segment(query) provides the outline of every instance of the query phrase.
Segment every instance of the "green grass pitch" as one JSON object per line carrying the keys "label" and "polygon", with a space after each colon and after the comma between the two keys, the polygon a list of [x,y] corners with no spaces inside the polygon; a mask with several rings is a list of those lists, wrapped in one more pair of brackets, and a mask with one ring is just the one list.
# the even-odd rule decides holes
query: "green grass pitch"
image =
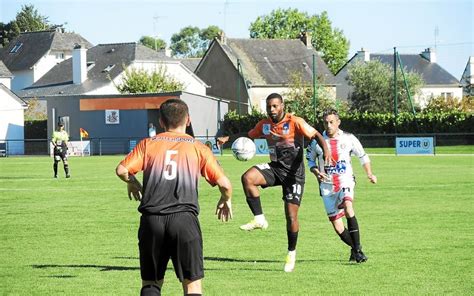
{"label": "green grass pitch", "polygon": [[[304,197],[299,215],[301,228],[298,242],[296,270],[289,274],[282,271],[287,248],[283,205],[279,188],[269,188],[261,192],[263,208],[270,225],[267,231],[243,232],[238,226],[252,219],[240,186],[240,175],[253,164],[269,161],[267,157],[256,157],[248,162],[239,162],[227,155],[218,158],[234,186],[234,219],[226,224],[219,222],[213,214],[219,196],[217,188],[212,188],[202,180],[200,184],[201,223],[204,239],[205,275],[203,286],[205,295],[308,295],[335,294],[381,295],[472,294],[474,270],[474,219],[474,155],[470,154],[421,157],[398,157],[391,155],[373,155],[371,159],[379,184],[373,185],[367,181],[357,160],[353,160],[358,182],[356,189],[355,209],[361,230],[362,245],[370,260],[362,264],[349,264],[349,250],[333,232],[318,194],[315,177],[308,174]],[[72,179],[65,179],[62,169],[57,180],[52,178],[52,159],[47,157],[0,158],[0,295],[138,295],[141,284],[139,270],[137,235],[138,219],[137,202],[128,200],[125,185],[115,176],[114,169],[123,156],[70,158]],[[165,280],[163,295],[182,295],[181,288],[170,265]]]}

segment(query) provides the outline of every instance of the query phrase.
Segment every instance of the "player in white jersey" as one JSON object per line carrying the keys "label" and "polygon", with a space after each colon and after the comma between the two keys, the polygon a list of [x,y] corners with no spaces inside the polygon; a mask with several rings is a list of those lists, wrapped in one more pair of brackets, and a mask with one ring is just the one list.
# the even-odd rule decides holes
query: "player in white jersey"
{"label": "player in white jersey", "polygon": [[[332,109],[324,112],[323,119],[325,129],[323,136],[327,144],[331,154],[332,160],[332,164],[328,166],[324,166],[324,162],[322,150],[315,140],[311,141],[307,149],[307,159],[310,170],[317,178],[320,185],[320,193],[322,197],[328,217],[341,240],[351,247],[351,252],[350,261],[364,262],[368,259],[362,251],[360,241],[359,228],[353,207],[355,181],[351,161],[351,155],[358,157],[360,162],[364,169],[370,182],[375,184],[377,180],[376,176],[372,174],[370,160],[368,156],[365,152],[360,142],[354,135],[345,132],[339,129],[340,121],[337,111]],[[347,220],[347,229],[341,218],[345,216]]]}

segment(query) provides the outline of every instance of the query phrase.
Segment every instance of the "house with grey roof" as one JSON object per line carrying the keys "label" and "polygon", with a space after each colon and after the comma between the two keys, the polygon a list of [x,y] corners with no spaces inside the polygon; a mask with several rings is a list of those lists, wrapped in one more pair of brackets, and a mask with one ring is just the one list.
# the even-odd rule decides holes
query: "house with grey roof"
{"label": "house with grey roof", "polygon": [[24,111],[27,107],[26,103],[14,93],[9,88],[11,84],[12,74],[0,60],[0,155],[5,155],[24,154]]}
{"label": "house with grey roof", "polygon": [[465,95],[474,96],[474,56],[470,56],[464,70],[460,81],[463,88],[463,94]]}
{"label": "house with grey roof", "polygon": [[180,62],[190,70],[193,72],[195,71],[201,60],[201,58],[185,58],[183,59],[179,59]]}
{"label": "house with grey roof", "polygon": [[0,83],[7,87],[9,89],[11,89],[11,80],[13,79],[13,75],[8,69],[2,61],[0,59]]}
{"label": "house with grey roof", "polygon": [[204,56],[194,72],[210,86],[207,94],[223,98],[231,102],[228,108],[245,114],[253,107],[265,113],[265,99],[270,93],[277,92],[283,95],[289,90],[292,75],[298,73],[309,86],[313,84],[313,55],[316,62],[316,75],[321,84],[335,97],[335,78],[319,55],[311,45],[310,39],[301,40],[251,39],[236,39],[221,37],[222,38],[213,40]]}
{"label": "house with grey roof", "polygon": [[[421,94],[414,94],[414,102],[421,107],[425,107],[431,98],[442,96],[447,97],[453,97],[462,98],[462,88],[460,83],[457,79],[438,64],[436,60],[436,54],[433,49],[428,48],[419,54],[399,54],[404,70],[408,72],[415,72],[421,75],[424,81],[424,85],[421,89]],[[350,98],[353,88],[348,83],[348,70],[349,66],[357,61],[362,61],[366,62],[376,60],[389,65],[393,68],[393,54],[374,54],[364,49],[360,49],[336,74],[336,79],[338,84],[337,89],[337,97],[346,100]]]}
{"label": "house with grey roof", "polygon": [[13,79],[11,83],[11,90],[17,91],[30,86],[40,79],[46,73],[57,64],[71,57],[73,48],[75,44],[79,44],[85,48],[89,48],[93,45],[79,34],[66,32],[61,27],[54,30],[30,32],[24,32],[10,42],[8,46],[0,50],[0,59],[11,72],[13,75]]}
{"label": "house with grey roof", "polygon": [[207,85],[189,69],[178,60],[168,57],[162,52],[157,52],[140,44],[132,42],[126,43],[100,44],[89,49],[78,46],[74,48],[72,58],[64,61],[55,66],[32,86],[18,92],[19,96],[23,98],[31,98],[35,97],[40,99],[46,96],[86,95],[119,94],[116,85],[121,84],[126,70],[130,68],[141,69],[154,72],[164,66],[166,74],[185,84],[183,91],[202,95],[206,94]]}

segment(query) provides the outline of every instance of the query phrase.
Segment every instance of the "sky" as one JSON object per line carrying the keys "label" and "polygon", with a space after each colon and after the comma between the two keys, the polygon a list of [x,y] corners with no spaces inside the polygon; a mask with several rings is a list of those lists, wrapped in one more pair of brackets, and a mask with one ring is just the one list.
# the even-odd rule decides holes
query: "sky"
{"label": "sky", "polygon": [[326,11],[333,27],[341,30],[350,43],[349,58],[362,48],[372,53],[393,53],[393,48],[397,47],[399,53],[417,54],[430,47],[436,49],[437,63],[459,80],[465,68],[469,57],[474,55],[474,1],[468,0],[353,0],[307,0],[303,1],[259,0],[173,0],[20,0],[0,0],[0,22],[7,23],[13,20],[23,5],[33,4],[40,14],[47,17],[51,24],[64,24],[66,30],[78,33],[95,45],[109,43],[135,42],[145,35],[161,38],[170,44],[171,36],[187,26],[196,26],[202,29],[214,24],[223,29],[228,38],[249,38],[249,27],[258,17],[270,14],[275,9],[295,8],[310,15],[318,15]]}

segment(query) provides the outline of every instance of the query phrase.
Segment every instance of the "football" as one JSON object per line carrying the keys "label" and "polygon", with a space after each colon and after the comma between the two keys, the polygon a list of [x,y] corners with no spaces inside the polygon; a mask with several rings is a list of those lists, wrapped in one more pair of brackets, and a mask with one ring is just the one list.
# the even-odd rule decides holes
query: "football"
{"label": "football", "polygon": [[241,161],[245,161],[249,160],[253,158],[256,152],[256,147],[254,143],[250,138],[244,137],[238,137],[233,143],[231,149],[234,156],[237,160]]}

